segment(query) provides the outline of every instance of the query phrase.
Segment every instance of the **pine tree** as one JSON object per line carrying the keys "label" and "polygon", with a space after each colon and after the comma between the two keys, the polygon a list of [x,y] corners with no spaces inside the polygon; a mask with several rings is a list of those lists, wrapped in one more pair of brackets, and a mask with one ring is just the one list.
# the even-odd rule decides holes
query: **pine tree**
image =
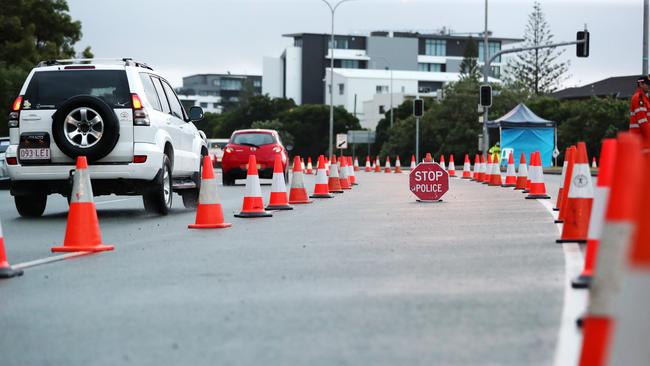
{"label": "pine tree", "polygon": [[[546,94],[555,91],[561,82],[566,79],[569,63],[557,60],[565,51],[555,48],[546,48],[544,49],[531,50],[518,53],[508,62],[507,77],[509,83],[520,86],[525,90],[535,95]],[[539,1],[535,1],[533,9],[528,18],[524,36],[524,47],[553,44],[553,37]]]}
{"label": "pine tree", "polygon": [[470,36],[467,40],[466,47],[464,53],[463,59],[460,65],[461,80],[470,79],[478,81],[480,77],[478,63],[478,49],[476,41]]}

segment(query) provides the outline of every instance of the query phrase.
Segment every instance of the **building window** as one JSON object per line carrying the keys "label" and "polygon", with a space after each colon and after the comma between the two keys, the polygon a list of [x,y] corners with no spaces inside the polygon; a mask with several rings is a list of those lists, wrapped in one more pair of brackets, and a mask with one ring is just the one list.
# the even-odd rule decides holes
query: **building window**
{"label": "building window", "polygon": [[405,86],[401,86],[401,93],[405,93]]}
{"label": "building window", "polygon": [[294,46],[297,47],[301,47],[303,46],[303,42],[302,38],[295,38],[294,41]]}
{"label": "building window", "polygon": [[386,112],[385,110],[385,106],[384,105],[380,105],[379,108],[379,114],[385,114]]}
{"label": "building window", "polygon": [[432,63],[418,63],[418,69],[419,71],[430,72],[444,72],[444,64]]}
{"label": "building window", "polygon": [[344,85],[343,83],[339,83],[338,85],[339,95],[343,95],[344,93]]}
{"label": "building window", "polygon": [[205,108],[209,107],[208,106],[208,103],[204,102],[201,102],[200,105],[200,107]]}
{"label": "building window", "polygon": [[[335,37],[334,42],[334,48],[337,49],[348,49],[349,47],[348,40],[347,38]],[[332,49],[331,44],[331,38],[329,38],[328,41],[328,48]]]}
{"label": "building window", "polygon": [[341,68],[356,69],[360,68],[359,61],[357,60],[347,60],[343,59],[342,61],[341,59]]}
{"label": "building window", "polygon": [[388,85],[377,85],[376,88],[376,93],[379,94],[388,93],[389,87]]}
{"label": "building window", "polygon": [[[488,54],[490,57],[497,53],[501,50],[501,42],[499,41],[488,41]],[[479,40],[478,44],[479,62],[484,62],[483,52],[484,52],[483,46],[483,42]],[[496,62],[501,62],[501,57],[499,56],[493,61]]]}
{"label": "building window", "polygon": [[214,86],[218,86],[219,84],[219,79],[215,79],[213,80],[212,81],[212,85]]}
{"label": "building window", "polygon": [[332,91],[332,89],[331,84],[327,84],[328,96]]}
{"label": "building window", "polygon": [[425,54],[435,56],[446,56],[446,40],[430,39],[425,39]]}
{"label": "building window", "polygon": [[491,66],[490,76],[494,77],[498,79],[500,79],[501,76],[500,71],[500,66]]}
{"label": "building window", "polygon": [[254,80],[253,82],[253,86],[256,87],[261,87],[261,81],[259,80]]}
{"label": "building window", "polygon": [[235,90],[233,91],[241,90],[242,86],[242,83],[240,79],[221,79],[220,82],[220,86],[222,90]]}
{"label": "building window", "polygon": [[213,103],[213,108],[215,108],[215,109],[219,107],[219,104],[217,103]]}

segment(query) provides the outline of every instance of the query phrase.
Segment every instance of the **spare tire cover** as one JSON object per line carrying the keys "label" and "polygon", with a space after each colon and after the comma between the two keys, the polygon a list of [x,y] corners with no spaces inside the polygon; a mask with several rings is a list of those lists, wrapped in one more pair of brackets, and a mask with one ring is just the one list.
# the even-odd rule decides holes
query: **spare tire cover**
{"label": "spare tire cover", "polygon": [[112,108],[105,102],[99,98],[87,95],[79,95],[66,100],[57,110],[53,116],[52,129],[53,139],[60,150],[69,157],[75,159],[79,156],[85,156],[90,161],[96,161],[106,156],[114,149],[119,137],[119,122]]}

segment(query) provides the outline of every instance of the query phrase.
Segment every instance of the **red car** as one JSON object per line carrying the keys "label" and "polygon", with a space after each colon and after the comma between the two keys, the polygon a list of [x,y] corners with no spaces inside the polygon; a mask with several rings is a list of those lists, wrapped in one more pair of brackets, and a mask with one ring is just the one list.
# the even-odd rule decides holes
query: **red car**
{"label": "red car", "polygon": [[222,160],[222,173],[223,185],[233,185],[236,179],[245,179],[247,175],[247,168],[249,155],[255,155],[260,178],[272,179],[273,173],[275,155],[279,153],[282,161],[285,178],[285,182],[288,181],[288,156],[287,151],[283,145],[276,130],[254,129],[240,130],[234,131],[228,143],[224,149]]}

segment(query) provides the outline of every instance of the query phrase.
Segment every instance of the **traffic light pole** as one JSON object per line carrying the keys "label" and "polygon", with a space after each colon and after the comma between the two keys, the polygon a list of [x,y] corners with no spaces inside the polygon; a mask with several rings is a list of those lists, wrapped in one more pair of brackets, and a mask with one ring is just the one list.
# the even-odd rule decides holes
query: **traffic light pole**
{"label": "traffic light pole", "polygon": [[420,160],[419,157],[419,131],[420,117],[416,117],[416,134],[415,151],[415,155],[416,161],[418,164]]}
{"label": "traffic light pole", "polygon": [[[497,52],[488,59],[485,57],[483,58],[487,60],[484,65],[484,84],[489,86],[488,75],[488,71],[492,62],[500,56],[505,54],[516,53],[524,51],[549,48],[555,48],[565,46],[573,45],[588,44],[588,37],[587,39],[544,45],[526,47],[514,48]],[[486,156],[489,146],[489,137],[487,125],[488,119],[488,113],[489,107],[485,106],[483,108],[483,155]],[[484,41],[484,55],[487,55],[487,41]],[[486,6],[486,20],[487,18],[487,4]],[[487,39],[487,29],[485,35],[485,39]],[[587,30],[586,25],[585,27],[585,33]]]}

